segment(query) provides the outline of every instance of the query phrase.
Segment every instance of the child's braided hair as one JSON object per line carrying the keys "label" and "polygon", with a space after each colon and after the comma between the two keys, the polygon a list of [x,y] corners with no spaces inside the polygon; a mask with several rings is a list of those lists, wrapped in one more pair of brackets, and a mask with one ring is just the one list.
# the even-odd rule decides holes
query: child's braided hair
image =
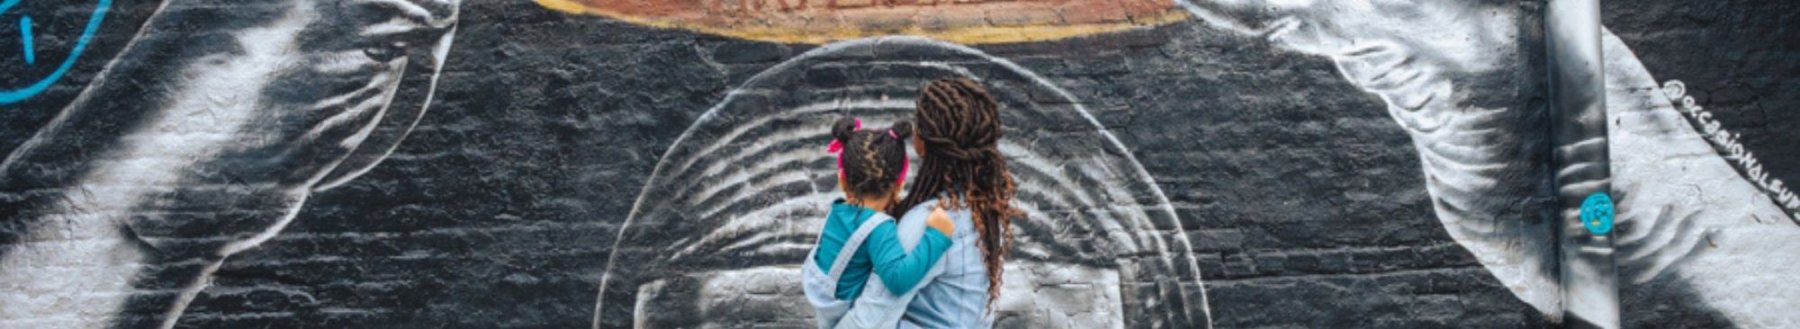
{"label": "child's braided hair", "polygon": [[848,197],[853,198],[881,196],[896,192],[906,166],[905,142],[913,135],[913,125],[903,121],[883,130],[862,130],[858,120],[846,117],[838,120],[833,125],[831,133],[835,142],[843,148],[838,158],[840,170]]}

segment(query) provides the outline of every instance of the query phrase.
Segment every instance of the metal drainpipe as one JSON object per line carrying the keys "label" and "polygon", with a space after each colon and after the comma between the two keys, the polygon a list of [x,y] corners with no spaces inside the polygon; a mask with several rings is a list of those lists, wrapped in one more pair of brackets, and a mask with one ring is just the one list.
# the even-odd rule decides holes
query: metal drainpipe
{"label": "metal drainpipe", "polygon": [[1551,136],[1554,147],[1552,157],[1557,193],[1557,218],[1562,221],[1557,230],[1561,258],[1560,275],[1562,288],[1565,328],[1620,328],[1617,279],[1612,236],[1612,201],[1610,195],[1610,166],[1607,142],[1606,90],[1601,42],[1601,23],[1599,0],[1548,0],[1545,17],[1548,47],[1549,89],[1551,96]]}

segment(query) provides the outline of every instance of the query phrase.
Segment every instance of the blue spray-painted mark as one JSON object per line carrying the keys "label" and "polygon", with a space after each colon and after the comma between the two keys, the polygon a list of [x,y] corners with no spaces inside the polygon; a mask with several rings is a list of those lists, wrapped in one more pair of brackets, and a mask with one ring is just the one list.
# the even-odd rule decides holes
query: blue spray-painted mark
{"label": "blue spray-painted mark", "polygon": [[1580,208],[1580,219],[1589,232],[1595,235],[1604,235],[1609,234],[1613,226],[1614,216],[1613,201],[1606,192],[1595,192],[1586,198]]}
{"label": "blue spray-painted mark", "polygon": [[24,59],[27,64],[35,64],[35,52],[33,48],[33,34],[31,28],[32,22],[29,15],[21,17],[20,22],[21,38],[23,47]]}
{"label": "blue spray-painted mark", "polygon": [[[0,90],[0,104],[11,104],[29,98],[47,89],[56,81],[66,74],[76,62],[90,41],[97,32],[107,11],[109,10],[112,0],[99,0],[82,33],[67,56],[54,71],[33,83],[17,89],[8,89]],[[22,0],[5,0],[0,2],[0,12],[4,12],[18,4]]]}

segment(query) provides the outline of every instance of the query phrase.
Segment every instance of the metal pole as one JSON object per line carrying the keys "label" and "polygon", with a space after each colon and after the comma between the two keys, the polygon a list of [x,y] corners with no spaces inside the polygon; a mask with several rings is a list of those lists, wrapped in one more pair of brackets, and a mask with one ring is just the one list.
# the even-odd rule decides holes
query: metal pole
{"label": "metal pole", "polygon": [[1620,328],[1620,319],[1613,242],[1611,235],[1613,204],[1610,193],[1610,168],[1607,142],[1606,91],[1602,50],[1599,0],[1549,0],[1545,15],[1547,39],[1549,77],[1552,106],[1553,165],[1558,196],[1559,233],[1565,328]]}

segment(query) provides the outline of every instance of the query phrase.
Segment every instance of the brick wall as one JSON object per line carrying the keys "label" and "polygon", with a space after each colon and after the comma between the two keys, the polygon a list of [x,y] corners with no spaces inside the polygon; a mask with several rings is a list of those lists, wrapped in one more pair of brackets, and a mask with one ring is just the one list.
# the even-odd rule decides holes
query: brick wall
{"label": "brick wall", "polygon": [[[343,185],[310,194],[289,223],[266,241],[227,257],[181,314],[176,327],[213,328],[276,327],[430,327],[577,328],[594,326],[599,284],[616,246],[661,242],[616,240],[669,148],[707,112],[754,76],[820,47],[813,44],[757,41],[556,11],[526,1],[472,1],[461,4],[454,37],[427,113],[386,161]],[[1386,101],[1348,81],[1332,61],[1189,20],[1053,40],[972,44],[973,49],[1013,64],[1068,92],[1099,124],[1072,131],[1108,131],[1134,160],[1167,198],[1145,203],[1171,206],[1205,288],[1205,308],[1216,327],[1546,327],[1561,315],[1544,315],[1513,292],[1440,224],[1413,139],[1391,116]],[[1778,0],[1695,4],[1661,1],[1607,2],[1606,22],[1658,80],[1680,79],[1756,154],[1773,177],[1800,179],[1800,162],[1791,96],[1794,32],[1784,28],[1800,10]],[[127,85],[169,76],[101,76],[108,60],[151,66],[164,64],[180,50],[124,51],[142,26],[201,36],[224,31],[149,25],[158,3],[117,0],[89,50],[54,87],[21,102],[0,105],[0,147],[15,152],[99,79]],[[1665,290],[1696,289],[1663,279],[1621,292],[1627,326],[1713,327],[1734,321],[1703,303],[1671,303]],[[5,190],[8,245],[33,242],[35,176],[17,173],[31,163],[8,163]],[[139,298],[80,316],[123,327],[147,326],[167,311],[153,298]],[[93,93],[121,111],[158,111],[159,97]],[[45,30],[70,31],[79,14],[37,14]],[[0,312],[0,327],[35,327],[37,314]],[[115,294],[168,294],[181,284],[139,284]],[[1507,97],[1531,98],[1532,81],[1509,81]],[[68,36],[38,39],[41,49],[68,45]],[[932,55],[901,55],[869,60],[907,62]],[[209,8],[229,11],[260,6],[233,2]],[[4,303],[25,303],[25,293],[12,289]],[[822,85],[834,78],[816,73],[798,75]],[[85,4],[57,8],[80,14],[94,7]],[[1,41],[20,33],[0,27]],[[2,27],[17,18],[0,11]],[[50,273],[16,267],[18,273]]]}

